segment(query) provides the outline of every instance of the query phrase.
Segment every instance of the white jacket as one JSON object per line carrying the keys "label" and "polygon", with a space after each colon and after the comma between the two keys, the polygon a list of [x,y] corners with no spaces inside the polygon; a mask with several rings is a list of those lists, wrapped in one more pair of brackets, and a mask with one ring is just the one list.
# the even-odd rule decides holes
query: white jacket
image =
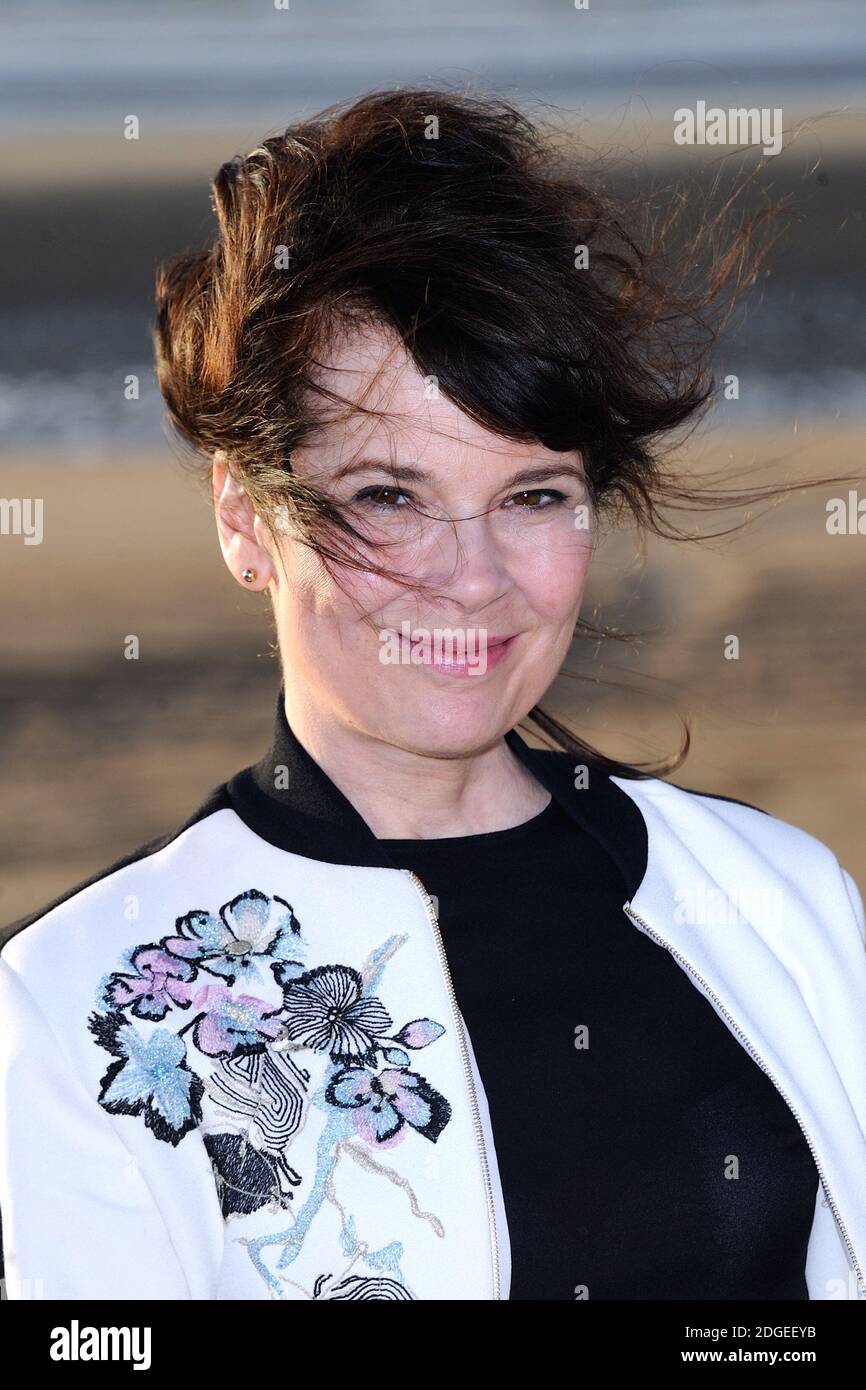
{"label": "white jacket", "polygon": [[[388,866],[371,831],[288,730],[280,701],[274,743],[264,759],[217,789],[183,828],[140,849],[40,914],[12,926],[0,959],[0,1206],[8,1297],[122,1299],[506,1299],[510,1280],[509,1236],[484,1088],[456,1001],[432,901],[414,874]],[[590,775],[609,802],[637,809],[648,855],[644,877],[623,908],[634,926],[670,952],[784,1096],[806,1137],[821,1178],[805,1268],[810,1300],[866,1298],[866,935],[861,894],[829,848],[811,835],[754,807],[651,779],[611,777],[591,766]],[[585,814],[569,754],[534,751],[512,730],[509,744],[576,819]]]}

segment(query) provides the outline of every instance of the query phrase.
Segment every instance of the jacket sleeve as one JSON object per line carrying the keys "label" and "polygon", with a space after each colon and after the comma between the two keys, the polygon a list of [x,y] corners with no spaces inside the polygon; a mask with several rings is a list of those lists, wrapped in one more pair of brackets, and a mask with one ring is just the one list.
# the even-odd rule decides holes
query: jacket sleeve
{"label": "jacket sleeve", "polygon": [[136,1161],[119,1138],[112,1122],[72,1069],[50,1025],[16,971],[0,955],[0,1203],[6,1296],[10,1299],[189,1299],[189,1288],[165,1224]]}
{"label": "jacket sleeve", "polygon": [[855,919],[858,925],[860,934],[866,950],[866,914],[862,897],[853,876],[840,864],[842,876]]}

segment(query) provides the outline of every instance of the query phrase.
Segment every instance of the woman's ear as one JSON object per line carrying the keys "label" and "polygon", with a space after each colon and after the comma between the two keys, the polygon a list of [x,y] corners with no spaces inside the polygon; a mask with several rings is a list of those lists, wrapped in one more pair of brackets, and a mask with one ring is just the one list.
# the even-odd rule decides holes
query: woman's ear
{"label": "woman's ear", "polygon": [[214,453],[212,480],[215,517],[222,554],[230,573],[244,588],[260,591],[266,588],[274,577],[274,569],[270,553],[261,540],[262,529],[250,498],[229,471],[226,453],[220,449]]}

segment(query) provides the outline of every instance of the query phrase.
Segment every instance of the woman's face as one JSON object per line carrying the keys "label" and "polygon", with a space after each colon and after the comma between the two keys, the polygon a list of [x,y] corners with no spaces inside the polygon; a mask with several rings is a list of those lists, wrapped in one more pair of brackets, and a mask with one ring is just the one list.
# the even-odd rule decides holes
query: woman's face
{"label": "woman's face", "polygon": [[319,380],[342,397],[384,413],[384,419],[358,413],[328,424],[293,460],[296,474],[326,486],[358,529],[375,544],[369,553],[381,564],[432,586],[419,596],[407,585],[331,561],[334,578],[316,554],[293,536],[289,522],[282,532],[271,590],[286,681],[316,713],[411,751],[461,754],[489,745],[516,724],[543,695],[558,672],[572,639],[592,547],[590,504],[579,453],[565,454],[502,439],[464,415],[384,332],[359,329],[334,350]]}

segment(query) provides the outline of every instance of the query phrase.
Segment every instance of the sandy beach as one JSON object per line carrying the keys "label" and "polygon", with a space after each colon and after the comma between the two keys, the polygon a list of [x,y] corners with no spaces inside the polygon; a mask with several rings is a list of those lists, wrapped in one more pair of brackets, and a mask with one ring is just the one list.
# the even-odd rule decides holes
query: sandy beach
{"label": "sandy beach", "polygon": [[[3,496],[43,499],[43,543],[27,546],[20,535],[0,537],[0,582],[4,596],[4,786],[0,832],[0,918],[6,922],[34,909],[130,849],[179,823],[218,781],[259,756],[266,744],[278,678],[266,601],[242,592],[228,576],[218,551],[206,493],[166,447],[89,465],[46,454],[9,457],[3,467]],[[645,634],[638,644],[576,642],[570,676],[561,679],[546,704],[603,751],[638,762],[664,759],[680,746],[680,714],[692,722],[693,750],[671,781],[751,801],[823,838],[866,889],[866,708],[863,698],[865,536],[827,534],[826,501],[847,489],[820,487],[776,504],[729,539],[676,544],[651,541],[642,561],[633,533],[623,530],[602,536],[582,616]],[[744,471],[737,483],[788,482],[817,475],[864,474],[862,428],[710,429],[686,447],[682,462],[698,476],[723,467]],[[742,519],[734,512],[693,520],[705,532]],[[725,659],[725,640],[739,637],[739,660]],[[139,659],[127,660],[128,637],[138,637]]]}

